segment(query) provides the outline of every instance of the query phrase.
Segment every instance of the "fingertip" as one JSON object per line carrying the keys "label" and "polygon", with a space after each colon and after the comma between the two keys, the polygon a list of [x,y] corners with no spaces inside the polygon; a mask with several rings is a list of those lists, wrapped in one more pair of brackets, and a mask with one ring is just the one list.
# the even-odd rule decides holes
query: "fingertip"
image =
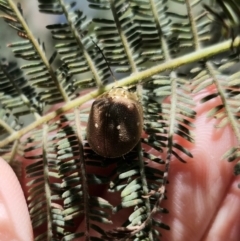
{"label": "fingertip", "polygon": [[15,174],[12,169],[7,162],[0,158],[0,240],[5,240],[12,241],[10,240],[27,241],[33,241],[33,235],[30,217],[28,211],[26,201],[22,189],[18,180]]}

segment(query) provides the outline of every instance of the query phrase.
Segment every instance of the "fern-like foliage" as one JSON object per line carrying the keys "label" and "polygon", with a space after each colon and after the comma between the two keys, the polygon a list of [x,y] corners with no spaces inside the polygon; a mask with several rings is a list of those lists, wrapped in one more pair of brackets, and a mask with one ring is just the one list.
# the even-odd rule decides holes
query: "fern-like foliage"
{"label": "fern-like foliage", "polygon": [[[45,45],[39,39],[35,39],[32,35],[32,33],[27,24],[22,14],[22,10],[20,6],[17,7],[13,2],[1,1],[0,7],[5,14],[3,17],[6,22],[13,28],[17,31],[18,35],[25,39],[8,45],[12,50],[16,57],[31,61],[31,63],[22,66],[22,69],[26,69],[26,75],[30,76],[29,80],[32,86],[34,86],[39,89],[40,102],[44,104],[49,104],[58,103],[62,101],[66,101],[69,94],[65,86],[62,76],[55,73],[55,71],[51,65],[51,61],[48,60],[45,53]],[[48,94],[50,90],[56,93],[54,96]],[[63,82],[60,84],[61,80]]]}
{"label": "fern-like foliage", "polygon": [[[75,2],[60,0],[40,0],[36,1],[40,13],[61,16],[62,21],[56,21],[46,26],[51,33],[55,48],[49,52],[41,40],[34,36],[24,16],[24,8],[10,0],[0,0],[1,16],[9,26],[15,30],[21,40],[8,44],[16,58],[15,62],[5,60],[1,53],[0,72],[0,105],[1,155],[12,164],[14,170],[18,172],[15,163],[18,156],[26,161],[27,201],[36,241],[55,240],[146,240],[153,241],[161,240],[161,228],[170,230],[169,224],[163,222],[159,217],[168,214],[168,210],[161,203],[167,196],[168,175],[172,160],[176,159],[184,163],[193,156],[188,148],[190,143],[194,142],[194,120],[196,116],[192,94],[214,86],[216,91],[203,97],[202,103],[219,97],[222,103],[209,110],[208,117],[218,119],[218,129],[230,124],[239,142],[222,157],[236,162],[234,173],[240,175],[239,90],[239,71],[226,75],[230,68],[240,60],[231,51],[213,61],[208,58],[211,54],[205,52],[203,47],[211,44],[211,22],[201,0],[88,0],[89,7],[97,12],[103,12],[107,17],[88,19],[81,8],[77,7]],[[137,146],[123,157],[112,159],[101,157],[92,151],[86,139],[86,130],[89,108],[83,104],[116,86],[128,85],[130,91],[137,92],[143,108],[144,134]],[[108,186],[108,191],[120,197],[114,205],[99,194],[92,195],[92,188],[101,189]],[[120,226],[112,229],[112,214],[118,215],[122,209],[130,210],[129,215]],[[126,73],[130,76],[113,84],[107,84],[110,73],[109,68],[115,68],[116,72]],[[57,110],[46,113],[46,107],[61,103]],[[32,124],[28,125],[22,123],[21,118],[25,118],[31,114]],[[175,4],[183,9],[182,13],[171,9],[170,4]],[[213,51],[213,55],[232,48],[229,44],[224,48]],[[77,226],[82,218],[86,229],[78,231]],[[184,52],[193,52],[192,57],[184,56]],[[83,90],[94,87],[93,91],[87,94]],[[176,69],[183,65],[184,71]],[[51,57],[47,58],[48,51]]]}
{"label": "fern-like foliage", "polygon": [[100,87],[104,83],[105,83],[109,75],[107,64],[103,59],[96,56],[96,51],[93,50],[94,44],[92,40],[86,35],[88,31],[88,27],[90,23],[83,14],[80,10],[71,10],[74,6],[74,4],[65,5],[63,1],[52,1],[52,4],[48,2],[44,1],[39,1],[40,4],[39,7],[40,12],[54,14],[64,14],[68,23],[60,23],[46,26],[51,30],[53,39],[56,39],[59,43],[55,46],[58,52],[61,56],[61,59],[69,69],[68,73],[73,75],[85,73],[91,71],[93,74],[93,78],[87,79],[75,80],[73,84],[75,88],[78,87],[81,89],[85,87],[90,87],[96,85]]}
{"label": "fern-like foliage", "polygon": [[105,19],[92,19],[97,25],[95,30],[100,41],[101,45],[104,49],[104,54],[111,65],[124,66],[115,70],[118,72],[129,72],[129,71],[133,73],[139,70],[140,65],[145,61],[141,54],[140,47],[141,49],[142,42],[141,35],[140,37],[139,27],[134,17],[132,8],[130,6],[130,1],[108,1],[98,1],[98,4],[91,4],[88,6],[100,9],[110,9],[113,16],[113,20]]}

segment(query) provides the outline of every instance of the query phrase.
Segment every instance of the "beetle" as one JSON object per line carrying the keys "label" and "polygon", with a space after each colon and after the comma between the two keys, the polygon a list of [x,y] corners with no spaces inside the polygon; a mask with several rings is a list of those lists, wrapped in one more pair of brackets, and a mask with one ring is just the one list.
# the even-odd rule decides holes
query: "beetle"
{"label": "beetle", "polygon": [[141,137],[143,126],[143,114],[142,107],[135,93],[130,92],[120,87],[115,87],[108,92],[98,97],[93,103],[90,111],[87,129],[87,136],[88,142],[93,151],[104,157],[111,158],[122,156],[132,150],[136,145]]}

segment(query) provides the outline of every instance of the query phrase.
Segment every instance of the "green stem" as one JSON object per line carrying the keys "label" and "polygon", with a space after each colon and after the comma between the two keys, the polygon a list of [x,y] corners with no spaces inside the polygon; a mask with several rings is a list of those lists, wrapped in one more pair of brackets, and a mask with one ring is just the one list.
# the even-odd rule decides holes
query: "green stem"
{"label": "green stem", "polygon": [[[118,82],[118,86],[123,86],[136,84],[140,81],[144,82],[148,81],[147,77],[148,78],[166,70],[173,69],[194,62],[198,61],[201,59],[208,58],[215,55],[226,51],[230,49],[231,47],[232,40],[229,40],[222,43],[209,47],[205,48],[172,60],[166,62],[150,68],[146,70],[133,74],[128,77],[124,78]],[[90,100],[91,100],[97,97],[105,91],[108,91],[114,87],[116,83],[112,83],[107,85],[99,90],[95,90],[81,97],[77,98],[72,101],[70,101],[61,107],[54,111],[49,113],[38,120],[34,122],[22,129],[17,132],[15,132],[0,142],[0,148],[10,143],[15,140],[21,138],[25,134],[37,127],[63,113],[83,104]],[[234,41],[233,46],[236,47],[240,44],[240,39],[239,37]]]}

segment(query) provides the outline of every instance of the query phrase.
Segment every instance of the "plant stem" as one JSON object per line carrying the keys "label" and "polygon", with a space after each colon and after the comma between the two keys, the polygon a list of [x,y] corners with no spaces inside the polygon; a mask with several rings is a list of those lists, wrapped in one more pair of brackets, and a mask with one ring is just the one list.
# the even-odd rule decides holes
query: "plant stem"
{"label": "plant stem", "polygon": [[[222,43],[196,51],[178,58],[173,59],[161,64],[155,66],[143,71],[135,73],[123,79],[118,81],[118,86],[123,86],[136,84],[140,81],[144,82],[148,81],[148,78],[161,72],[171,69],[175,69],[178,67],[194,62],[198,61],[205,58],[210,58],[210,57],[228,50],[231,48],[232,40],[229,40]],[[43,116],[39,119],[22,129],[18,131],[11,134],[11,135],[0,142],[0,148],[8,144],[17,139],[19,139],[25,134],[42,124],[47,122],[59,115],[74,108],[83,104],[88,101],[97,97],[104,92],[109,90],[115,86],[115,82],[107,85],[99,90],[95,90],[81,97],[67,103],[58,109]],[[234,40],[233,46],[236,47],[240,44],[240,38],[238,37]]]}

